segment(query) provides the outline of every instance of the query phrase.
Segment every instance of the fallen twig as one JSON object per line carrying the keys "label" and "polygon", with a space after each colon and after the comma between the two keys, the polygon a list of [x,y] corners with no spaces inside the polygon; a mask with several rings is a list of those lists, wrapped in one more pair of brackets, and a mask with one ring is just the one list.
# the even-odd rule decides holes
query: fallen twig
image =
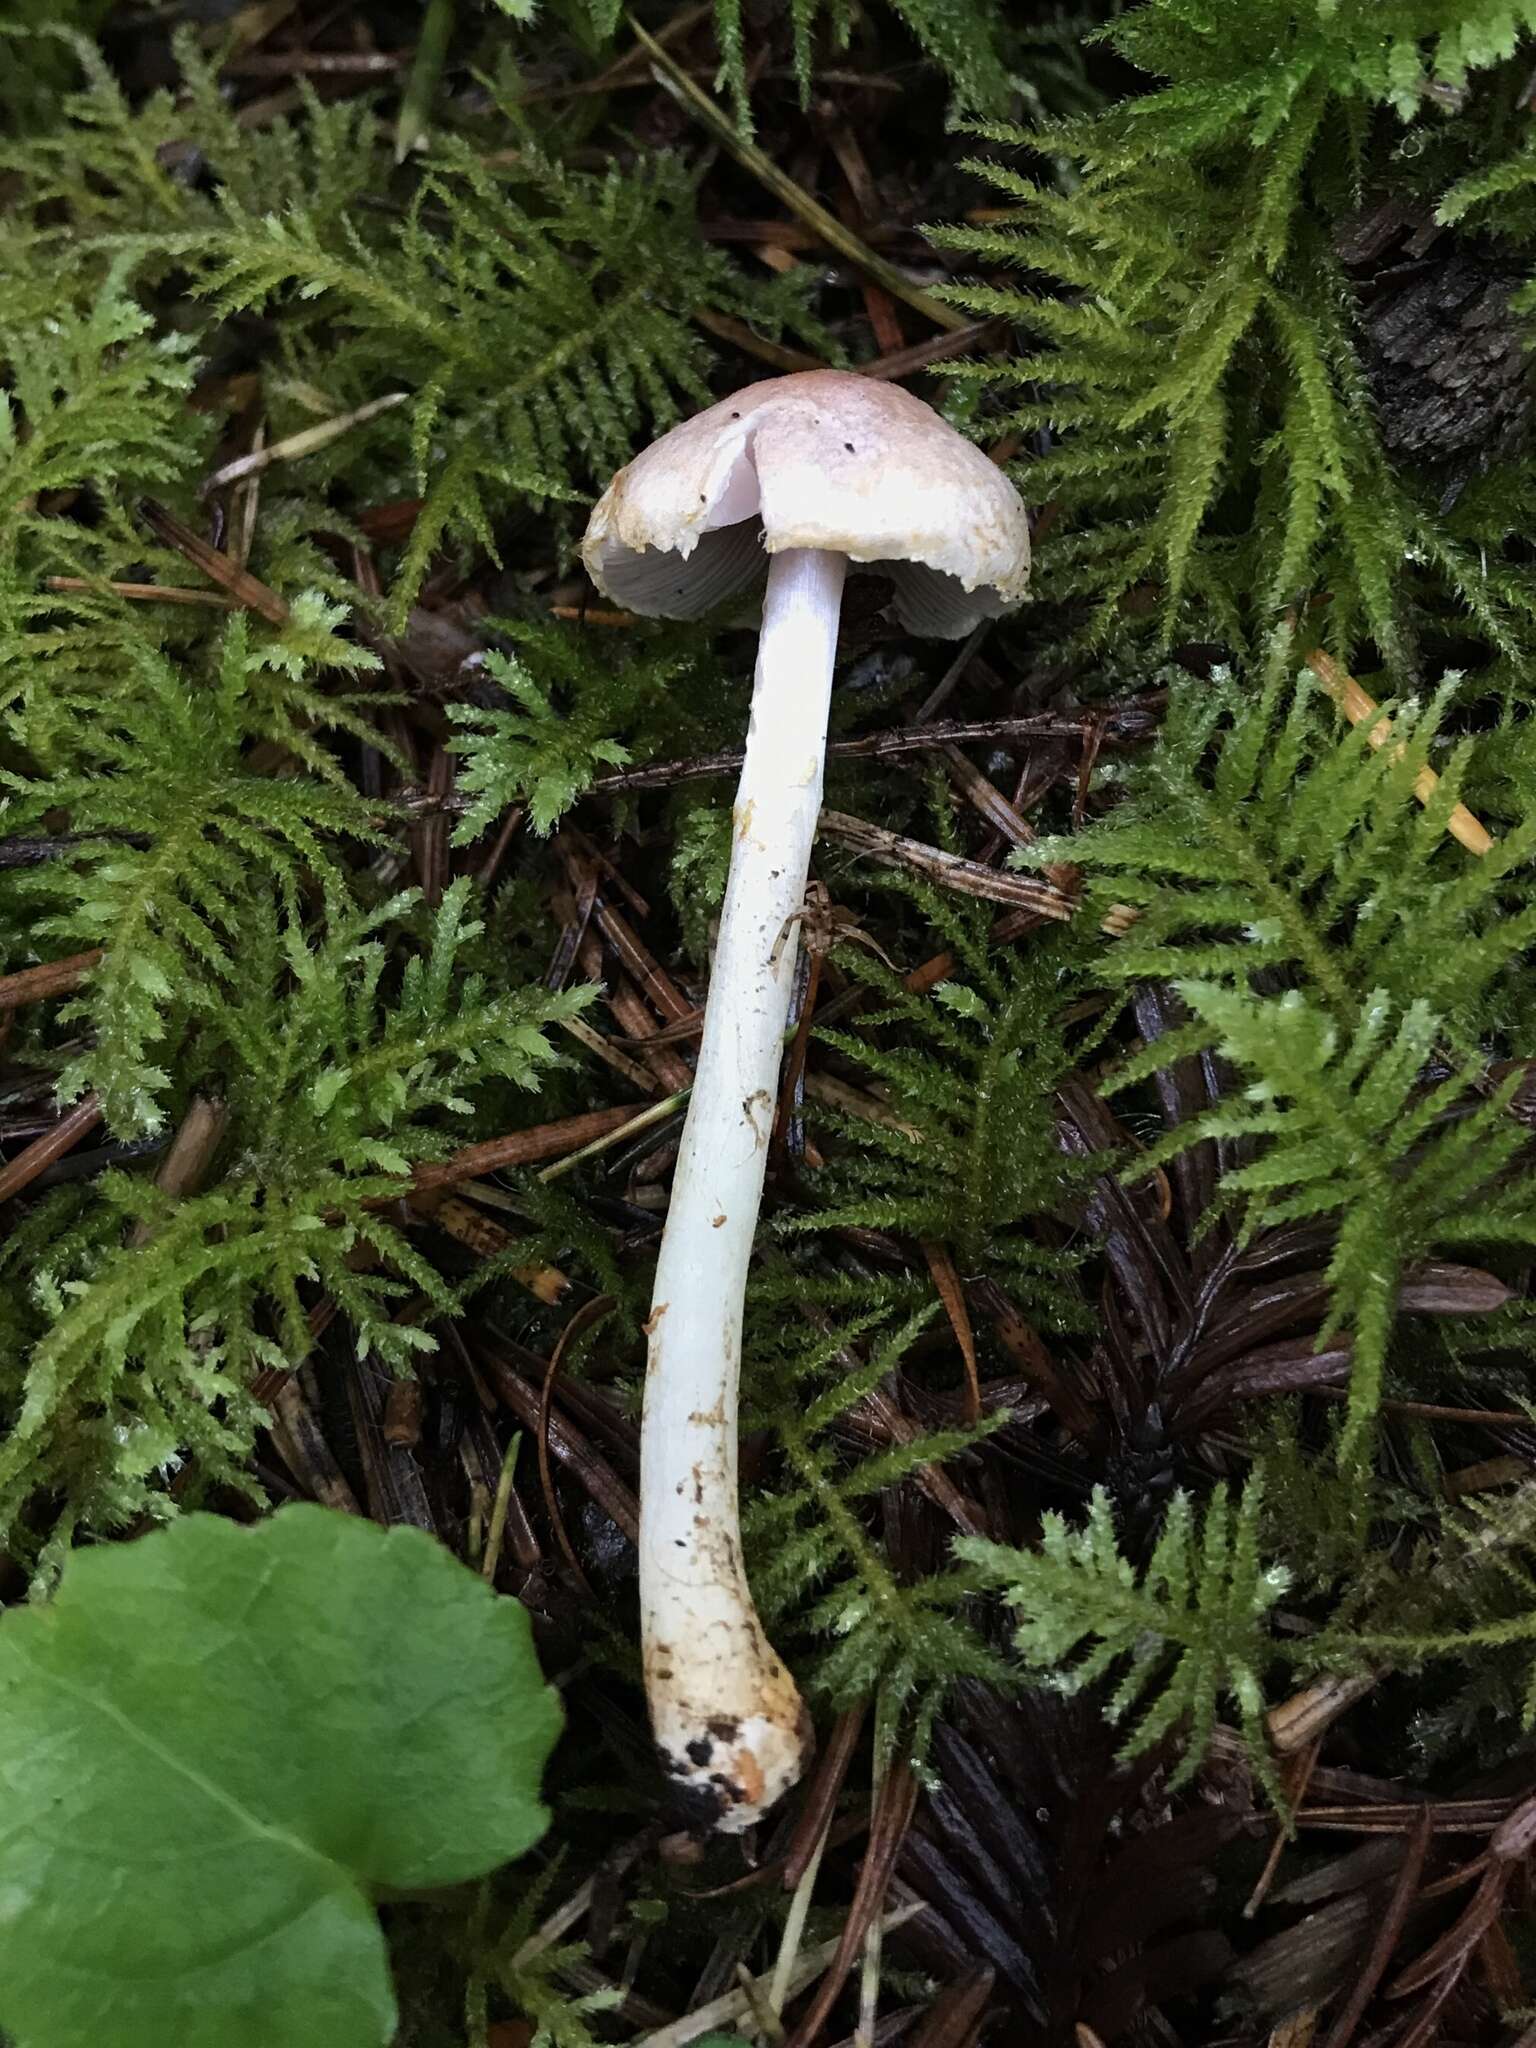
{"label": "fallen twig", "polygon": [[93,1092],[86,1096],[48,1131],[37,1138],[0,1170],[0,1203],[8,1200],[24,1190],[50,1165],[68,1151],[101,1120],[103,1112],[99,1097]]}
{"label": "fallen twig", "polygon": [[1027,908],[1049,919],[1065,922],[1073,915],[1075,900],[1052,883],[1012,871],[999,871],[894,833],[847,814],[822,811],[819,828],[822,834],[849,846],[872,859],[915,871],[943,888],[987,900]]}
{"label": "fallen twig", "polygon": [[[1029,739],[1078,738],[1101,724],[1106,742],[1133,742],[1150,736],[1159,723],[1156,710],[1134,703],[1093,713],[1053,713],[975,721],[947,720],[892,729],[854,739],[829,742],[828,759],[885,759],[977,743],[1007,744]],[[586,796],[605,796],[730,775],[739,772],[744,755],[737,749],[685,759],[652,763],[600,777],[589,786]]]}
{"label": "fallen twig", "polygon": [[236,605],[254,611],[276,627],[286,625],[290,610],[284,599],[226,554],[208,543],[156,501],[147,499],[140,501],[140,515],[158,539],[188,559],[227,592]]}
{"label": "fallen twig", "polygon": [[32,1002],[70,992],[102,958],[101,949],[92,949],[73,956],[21,970],[0,978],[0,1012],[11,1010]]}

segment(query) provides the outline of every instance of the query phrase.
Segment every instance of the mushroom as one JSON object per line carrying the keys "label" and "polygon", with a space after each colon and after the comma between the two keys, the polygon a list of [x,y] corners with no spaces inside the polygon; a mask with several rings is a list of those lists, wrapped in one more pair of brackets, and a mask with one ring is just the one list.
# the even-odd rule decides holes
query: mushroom
{"label": "mushroom", "polygon": [[671,430],[615,477],[591,516],[582,552],[592,580],[609,599],[644,616],[693,618],[740,594],[767,567],[749,732],[734,809],[732,852],[695,1075],[655,1277],[643,1414],[639,1566],[645,1680],[653,1731],[664,1766],[696,1821],[735,1833],[752,1824],[800,1775],[810,1749],[809,1724],[795,1685],[764,1634],[744,1576],[738,1522],[737,1401],[744,1293],[761,1197],[794,973],[793,925],[802,907],[818,814],[841,598],[850,565],[889,577],[898,620],[913,633],[955,639],[1021,602],[1030,568],[1027,517],[1017,493],[999,470],[924,403],[897,387],[846,372],[818,371],[758,382]]}

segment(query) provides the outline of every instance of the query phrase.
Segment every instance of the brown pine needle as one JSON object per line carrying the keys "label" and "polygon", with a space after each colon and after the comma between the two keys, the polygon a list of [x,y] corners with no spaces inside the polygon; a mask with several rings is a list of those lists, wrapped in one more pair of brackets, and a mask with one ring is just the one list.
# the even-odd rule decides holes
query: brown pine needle
{"label": "brown pine needle", "polygon": [[724,146],[739,163],[828,246],[863,274],[944,330],[953,332],[970,326],[972,321],[913,282],[901,269],[878,255],[765,154],[741,136],[735,124],[631,15],[630,26],[649,58],[656,80]]}
{"label": "brown pine needle", "polygon": [[[1356,726],[1375,716],[1377,721],[1368,732],[1369,744],[1378,749],[1391,740],[1393,727],[1389,718],[1377,715],[1380,708],[1359,683],[1320,649],[1313,649],[1304,656],[1305,663],[1344,715]],[[1495,841],[1487,829],[1464,805],[1457,803],[1447,822],[1447,830],[1469,852],[1485,857]],[[1415,795],[1422,804],[1429,803],[1438,785],[1439,776],[1426,765],[1415,778]]]}
{"label": "brown pine needle", "polygon": [[53,1126],[0,1168],[0,1202],[7,1201],[24,1190],[48,1167],[67,1152],[101,1121],[103,1111],[98,1097],[93,1093],[83,1098]]}
{"label": "brown pine needle", "polygon": [[966,1388],[965,1420],[974,1426],[981,1419],[982,1405],[976,1345],[963,1287],[951,1253],[944,1244],[924,1240],[921,1246],[937,1291],[950,1321],[964,1364]]}
{"label": "brown pine needle", "polygon": [[223,486],[260,473],[275,463],[296,459],[322,448],[351,430],[408,401],[411,393],[398,391],[376,398],[345,414],[333,417],[234,459],[210,474],[199,487],[199,494],[204,495]]}
{"label": "brown pine needle", "polygon": [[103,956],[100,949],[92,949],[74,956],[20,970],[0,978],[0,1012],[72,991]]}
{"label": "brown pine needle", "polygon": [[106,593],[133,602],[158,602],[209,607],[226,610],[239,609],[238,601],[227,592],[160,584],[60,575],[45,578],[45,587],[52,592],[74,594]]}

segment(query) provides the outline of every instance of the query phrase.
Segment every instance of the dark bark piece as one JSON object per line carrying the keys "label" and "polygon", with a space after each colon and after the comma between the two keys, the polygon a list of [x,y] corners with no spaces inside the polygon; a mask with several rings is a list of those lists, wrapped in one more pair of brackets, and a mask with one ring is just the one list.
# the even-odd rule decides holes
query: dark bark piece
{"label": "dark bark piece", "polygon": [[1356,285],[1365,371],[1375,400],[1383,443],[1394,458],[1438,475],[1450,500],[1472,476],[1517,452],[1527,442],[1536,387],[1530,350],[1532,324],[1511,311],[1511,294],[1527,280],[1521,266],[1491,242],[1434,225],[1429,213],[1392,197],[1370,208],[1340,229],[1335,244]]}

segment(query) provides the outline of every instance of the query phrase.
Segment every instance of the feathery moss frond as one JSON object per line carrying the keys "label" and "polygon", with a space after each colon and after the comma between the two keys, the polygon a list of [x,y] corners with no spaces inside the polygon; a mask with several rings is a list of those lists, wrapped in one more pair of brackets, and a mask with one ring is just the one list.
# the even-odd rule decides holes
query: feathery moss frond
{"label": "feathery moss frond", "polygon": [[952,1244],[962,1262],[994,1265],[1059,1327],[1070,1326],[1079,1312],[1071,1259],[1038,1243],[1028,1219],[1051,1212],[1061,1201],[1069,1171],[1055,1139],[1054,1088],[1070,1062],[1055,1018],[1063,955],[1048,941],[1028,950],[1001,952],[987,945],[987,912],[959,907],[914,878],[882,876],[878,893],[906,897],[921,909],[927,929],[947,943],[956,961],[949,978],[918,996],[868,950],[850,944],[838,950],[838,962],[870,998],[855,1027],[821,1028],[817,1039],[862,1071],[878,1089],[879,1119],[822,1109],[842,1140],[838,1155],[818,1176],[818,1203],[792,1226],[801,1232],[848,1227],[882,1230]]}
{"label": "feathery moss frond", "polygon": [[811,332],[795,280],[751,284],[692,231],[693,179],[675,159],[660,157],[597,177],[558,167],[528,148],[513,163],[491,166],[464,141],[448,137],[398,226],[387,229],[308,206],[256,213],[225,192],[220,226],[190,236],[132,244],[144,262],[170,251],[195,264],[217,311],[282,307],[286,348],[299,376],[334,395],[338,412],[403,387],[412,403],[369,428],[425,494],[391,599],[397,623],[415,594],[432,552],[447,539],[473,540],[495,554],[494,519],[513,497],[561,498],[605,477],[629,455],[643,428],[655,432],[707,397],[705,347],[691,324],[697,310],[713,308],[774,334],[791,323]]}
{"label": "feathery moss frond", "polygon": [[[277,644],[252,646],[243,617],[235,619],[212,675],[190,677],[145,643],[128,646],[129,665],[111,678],[110,700],[91,703],[89,722],[72,728],[46,686],[20,703],[9,722],[13,738],[35,764],[31,773],[5,772],[9,820],[23,832],[61,806],[70,813],[71,835],[54,857],[19,880],[16,897],[34,916],[33,930],[68,954],[99,949],[103,957],[61,1021],[87,1026],[91,1042],[67,1064],[59,1084],[65,1098],[96,1089],[111,1128],[131,1136],[159,1128],[172,1079],[162,1062],[164,1048],[206,975],[224,983],[235,976],[254,875],[299,889],[306,879],[340,889],[344,874],[327,842],[333,834],[365,841],[378,835],[365,805],[350,787],[310,775],[285,780],[251,773],[241,751],[247,738],[278,733],[306,754],[314,747],[294,710],[306,708],[300,663]],[[337,641],[332,652],[356,668],[373,659]],[[310,707],[344,717],[340,700],[324,699]]]}
{"label": "feathery moss frond", "polygon": [[1141,1572],[1121,1554],[1107,1494],[1095,1488],[1084,1525],[1072,1530],[1057,1513],[1045,1514],[1039,1551],[1016,1551],[980,1539],[962,1538],[956,1547],[984,1582],[998,1589],[1015,1613],[1015,1644],[1029,1673],[1069,1694],[1107,1680],[1106,1714],[1115,1721],[1137,1716],[1121,1756],[1134,1758],[1186,1723],[1184,1755],[1170,1783],[1190,1778],[1203,1760],[1223,1696],[1236,1702],[1255,1765],[1276,1793],[1263,1725],[1263,1676],[1275,1658],[1266,1618],[1290,1582],[1284,1566],[1263,1561],[1260,1548],[1262,1476],[1255,1472],[1234,1504],[1219,1486],[1197,1516],[1187,1493],[1174,1494],[1151,1556]]}
{"label": "feathery moss frond", "polygon": [[[1005,210],[996,225],[936,229],[939,244],[1057,285],[954,285],[953,299],[980,315],[1007,314],[1037,342],[1017,360],[961,370],[1001,398],[1008,422],[1031,446],[1025,486],[1065,515],[1040,564],[1053,595],[1080,602],[1089,634],[1103,641],[1123,630],[1122,601],[1155,593],[1162,637],[1187,629],[1243,647],[1310,591],[1327,590],[1334,637],[1346,650],[1368,638],[1395,659],[1411,653],[1413,600],[1421,585],[1468,606],[1489,644],[1507,654],[1532,642],[1530,606],[1488,590],[1486,562],[1468,562],[1452,544],[1438,496],[1386,458],[1362,361],[1352,294],[1333,241],[1337,221],[1361,201],[1382,114],[1424,130],[1473,72],[1502,60],[1536,23],[1530,0],[1496,0],[1453,29],[1434,0],[1351,0],[1301,11],[1281,0],[1258,0],[1236,12],[1215,0],[1131,8],[1102,31],[1119,54],[1166,82],[1098,114],[1023,130],[984,130],[1035,159],[1028,172],[990,161],[972,167],[998,190]],[[1054,170],[1071,166],[1071,189],[1055,190]]]}
{"label": "feathery moss frond", "polygon": [[1174,685],[1166,730],[1149,757],[1128,771],[1126,800],[1083,834],[1030,849],[1030,862],[1069,857],[1108,881],[1105,891],[1138,911],[1130,933],[1104,952],[1101,972],[1114,984],[1171,980],[1191,1014],[1186,1029],[1130,1058],[1113,1085],[1128,1088],[1181,1052],[1212,1049],[1234,1065],[1238,1084],[1205,1114],[1169,1133],[1137,1170],[1208,1138],[1235,1141],[1237,1163],[1223,1181],[1251,1233],[1301,1218],[1335,1220],[1330,1331],[1350,1330],[1356,1357],[1347,1445],[1355,1447],[1376,1409],[1399,1276],[1407,1263],[1440,1247],[1536,1242],[1536,1182],[1516,1167],[1524,1132],[1506,1113],[1512,1086],[1486,1086],[1487,1032],[1500,1014],[1525,1014],[1511,971],[1536,935],[1536,913],[1524,882],[1536,844],[1536,817],[1513,824],[1484,859],[1471,859],[1444,831],[1471,760],[1467,744],[1436,756],[1443,775],[1431,802],[1420,808],[1413,788],[1433,746],[1443,704],[1390,709],[1394,741],[1375,750],[1364,727],[1342,732],[1309,679],[1291,684],[1281,650],[1267,681],[1251,690],[1229,675]]}
{"label": "feathery moss frond", "polygon": [[[579,1010],[588,992],[493,994],[462,962],[480,927],[468,914],[469,882],[455,882],[393,987],[383,935],[414,911],[414,898],[399,897],[367,913],[334,906],[318,929],[306,929],[292,904],[245,908],[239,973],[215,996],[204,973],[195,999],[201,1034],[188,1078],[222,1085],[231,1111],[220,1177],[203,1192],[174,1202],[141,1177],[118,1171],[43,1205],[31,1230],[0,1254],[12,1278],[1,1400],[8,1424],[0,1450],[0,1542],[26,1545],[55,1514],[54,1541],[167,1511],[158,1483],[185,1458],[195,1459],[200,1484],[251,1487],[246,1465],[263,1412],[249,1391],[258,1369],[299,1365],[312,1345],[307,1289],[318,1287],[351,1323],[359,1348],[398,1368],[431,1339],[390,1311],[413,1288],[447,1311],[454,1293],[382,1210],[414,1163],[446,1152],[477,1090],[496,1080],[531,1089],[558,1058],[544,1029]],[[123,1227],[137,1225],[146,1241],[124,1245]]]}
{"label": "feathery moss frond", "polygon": [[32,595],[20,573],[22,565],[75,566],[72,549],[90,545],[82,527],[38,512],[39,494],[88,489],[116,494],[178,476],[193,462],[206,433],[185,403],[196,373],[189,341],[180,335],[155,333],[153,323],[127,293],[121,263],[103,280],[88,310],[57,303],[45,319],[0,306],[0,311],[0,558],[0,609]]}
{"label": "feathery moss frond", "polygon": [[875,1494],[978,1443],[997,1423],[922,1432],[852,1464],[839,1457],[837,1440],[857,1406],[889,1379],[932,1312],[926,1306],[904,1316],[900,1290],[819,1288],[804,1275],[782,1269],[753,1290],[754,1339],[743,1370],[782,1447],[788,1471],[772,1493],[750,1503],[743,1522],[755,1596],[769,1626],[798,1627],[816,1648],[810,1679],[819,1695],[841,1709],[880,1690],[890,1712],[908,1715],[920,1748],[949,1687],[964,1676],[1004,1682],[1007,1667],[973,1627],[964,1610],[974,1585],[967,1574],[949,1569],[903,1584],[861,1522],[860,1505]]}
{"label": "feathery moss frond", "polygon": [[631,758],[623,737],[638,728],[665,733],[668,693],[695,668],[690,645],[671,633],[598,655],[582,636],[536,624],[490,621],[513,641],[513,652],[486,654],[483,669],[516,709],[452,706],[449,715],[460,732],[451,749],[463,759],[457,785],[473,800],[455,835],[457,843],[470,843],[513,803],[525,804],[536,831],[545,834],[605,767],[621,766]]}

